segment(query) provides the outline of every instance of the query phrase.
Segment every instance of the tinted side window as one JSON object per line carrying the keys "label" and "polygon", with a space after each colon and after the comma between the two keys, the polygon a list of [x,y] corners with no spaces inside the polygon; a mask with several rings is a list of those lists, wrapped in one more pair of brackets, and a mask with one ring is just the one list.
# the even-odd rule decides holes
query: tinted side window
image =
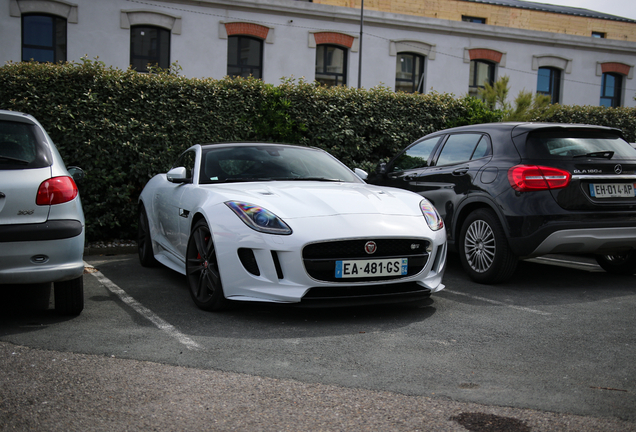
{"label": "tinted side window", "polygon": [[449,136],[445,144],[437,161],[437,166],[454,164],[469,161],[482,137],[482,134],[458,134]]}
{"label": "tinted side window", "polygon": [[490,147],[488,139],[484,136],[483,135],[477,146],[471,158],[471,160],[477,159],[488,156],[491,154]]}
{"label": "tinted side window", "polygon": [[403,171],[413,169],[421,168],[429,166],[430,157],[433,150],[439,141],[440,137],[435,137],[424,140],[414,145],[406,150],[393,161],[391,171]]}

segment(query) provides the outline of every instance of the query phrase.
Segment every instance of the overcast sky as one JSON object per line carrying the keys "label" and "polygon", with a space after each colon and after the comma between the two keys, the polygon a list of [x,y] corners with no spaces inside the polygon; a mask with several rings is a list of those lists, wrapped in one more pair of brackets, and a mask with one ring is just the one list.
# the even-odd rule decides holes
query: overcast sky
{"label": "overcast sky", "polygon": [[542,0],[526,0],[538,3],[543,3],[566,6],[582,8],[610,14],[636,20],[636,0]]}

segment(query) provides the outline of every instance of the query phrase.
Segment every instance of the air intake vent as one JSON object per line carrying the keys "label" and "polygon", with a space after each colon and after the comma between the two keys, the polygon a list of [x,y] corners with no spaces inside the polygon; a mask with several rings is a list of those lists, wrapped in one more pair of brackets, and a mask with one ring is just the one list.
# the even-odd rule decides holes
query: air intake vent
{"label": "air intake vent", "polygon": [[238,251],[238,255],[241,262],[246,270],[250,273],[256,276],[260,276],[260,271],[254,254],[252,249],[244,248],[239,248]]}
{"label": "air intake vent", "polygon": [[283,279],[284,277],[281,265],[276,251],[272,251],[271,254],[272,254],[272,258],[274,263],[278,279]]}

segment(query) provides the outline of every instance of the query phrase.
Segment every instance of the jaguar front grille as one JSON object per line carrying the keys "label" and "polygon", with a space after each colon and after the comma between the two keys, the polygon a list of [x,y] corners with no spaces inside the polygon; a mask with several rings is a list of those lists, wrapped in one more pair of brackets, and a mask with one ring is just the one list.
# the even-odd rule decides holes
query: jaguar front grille
{"label": "jaguar front grille", "polygon": [[401,279],[400,276],[390,275],[389,276],[341,278],[336,278],[336,261],[342,261],[399,258],[408,258],[408,272],[401,278],[417,274],[425,267],[429,257],[427,250],[429,245],[428,241],[421,239],[357,239],[339,241],[315,243],[305,246],[302,255],[306,271],[313,278],[320,281],[337,282],[351,282]]}

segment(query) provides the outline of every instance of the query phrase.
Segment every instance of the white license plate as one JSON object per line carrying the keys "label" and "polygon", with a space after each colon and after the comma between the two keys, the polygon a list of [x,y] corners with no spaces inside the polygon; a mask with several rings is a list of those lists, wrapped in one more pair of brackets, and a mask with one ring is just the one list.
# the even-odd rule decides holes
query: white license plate
{"label": "white license plate", "polygon": [[350,260],[336,261],[336,269],[335,274],[336,278],[359,278],[385,276],[400,276],[407,275],[408,271],[408,258],[394,258],[392,259],[354,260]]}
{"label": "white license plate", "polygon": [[589,184],[591,197],[602,198],[610,198],[631,197],[635,197],[635,191],[634,184]]}

